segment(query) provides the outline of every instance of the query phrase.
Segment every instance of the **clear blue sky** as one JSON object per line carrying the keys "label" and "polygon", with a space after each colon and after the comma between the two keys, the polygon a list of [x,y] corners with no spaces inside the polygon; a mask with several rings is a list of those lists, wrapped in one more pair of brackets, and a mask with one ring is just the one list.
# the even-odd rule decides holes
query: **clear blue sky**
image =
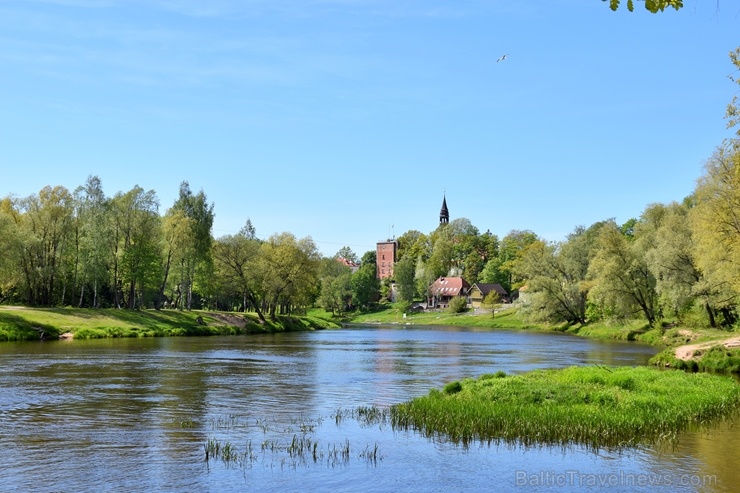
{"label": "clear blue sky", "polygon": [[574,227],[613,217],[620,223],[639,215],[649,203],[679,201],[692,192],[705,160],[730,132],[725,129],[724,110],[739,87],[726,78],[734,71],[727,54],[740,44],[740,2],[691,0],[683,10],[650,15],[639,1],[635,12],[613,12],[598,0],[0,0],[0,195],[29,196],[47,185],[80,186],[91,173],[100,176],[108,196],[138,186],[157,191],[163,214],[176,197],[180,181],[187,180],[194,191],[203,189],[215,206],[214,236],[236,233],[249,217],[262,238],[286,230],[300,237],[311,236],[326,256],[349,244],[359,256],[389,235],[416,229],[425,233],[435,230],[444,192],[452,219],[466,217],[479,229],[503,236],[513,229],[529,229],[549,241],[562,240]]}

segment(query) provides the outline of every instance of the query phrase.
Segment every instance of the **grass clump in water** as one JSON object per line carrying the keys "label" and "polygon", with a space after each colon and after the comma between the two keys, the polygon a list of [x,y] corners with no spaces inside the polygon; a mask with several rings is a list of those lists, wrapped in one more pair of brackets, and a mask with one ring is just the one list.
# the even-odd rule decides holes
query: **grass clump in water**
{"label": "grass clump in water", "polygon": [[475,441],[485,442],[500,441],[508,443],[562,445],[581,444],[593,448],[620,448],[676,440],[678,432],[709,424],[740,409],[740,386],[730,378],[707,374],[693,374],[642,367],[572,367],[560,370],[541,370],[517,376],[487,376],[477,379],[466,379],[460,382],[461,389],[453,393],[434,390],[425,396],[391,407],[391,423],[395,429],[416,429],[428,436],[445,436],[466,446]]}

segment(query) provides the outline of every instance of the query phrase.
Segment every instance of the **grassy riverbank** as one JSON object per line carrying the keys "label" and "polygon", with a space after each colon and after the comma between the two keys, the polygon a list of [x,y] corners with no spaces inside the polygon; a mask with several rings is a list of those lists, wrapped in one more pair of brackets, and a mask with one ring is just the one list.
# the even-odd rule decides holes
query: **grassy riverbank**
{"label": "grassy riverbank", "polygon": [[656,443],[674,440],[679,432],[709,424],[740,410],[740,386],[730,378],[702,373],[669,372],[647,367],[622,367],[610,368],[594,366],[536,371],[511,377],[500,373],[450,383],[441,390],[432,390],[429,395],[392,407],[391,412],[394,428],[413,428],[431,437],[441,435],[463,444],[498,441],[528,445],[540,444],[563,445],[579,444],[594,448],[617,448]]}
{"label": "grassy riverbank", "polygon": [[118,337],[151,337],[225,335],[323,329],[340,327],[335,322],[315,317],[281,317],[261,323],[256,315],[230,312],[185,311],[171,310],[135,310],[56,308],[0,307],[0,341],[9,341],[66,338],[84,339]]}

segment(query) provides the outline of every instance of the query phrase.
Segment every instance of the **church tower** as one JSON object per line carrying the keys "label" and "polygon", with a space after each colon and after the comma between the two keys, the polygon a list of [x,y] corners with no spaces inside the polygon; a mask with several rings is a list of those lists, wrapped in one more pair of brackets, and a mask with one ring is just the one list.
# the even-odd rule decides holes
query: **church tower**
{"label": "church tower", "polygon": [[446,196],[443,196],[443,202],[442,207],[440,213],[440,224],[445,224],[449,223],[449,213],[448,208],[446,202]]}

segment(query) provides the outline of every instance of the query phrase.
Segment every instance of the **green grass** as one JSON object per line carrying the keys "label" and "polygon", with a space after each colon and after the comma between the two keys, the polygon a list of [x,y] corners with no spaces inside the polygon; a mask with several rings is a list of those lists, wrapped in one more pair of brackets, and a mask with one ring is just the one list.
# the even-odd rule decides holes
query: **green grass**
{"label": "green grass", "polygon": [[[184,311],[172,310],[138,310],[54,308],[0,307],[0,341],[39,340],[42,331],[47,338],[55,338],[65,333],[70,333],[77,339],[139,337],[230,335],[236,334],[307,330],[338,327],[334,322],[314,317],[293,317],[281,316],[262,324],[255,315],[229,312]],[[198,317],[204,322],[199,324]]]}
{"label": "green grass", "polygon": [[391,407],[392,425],[398,429],[415,429],[430,437],[443,436],[465,445],[476,441],[485,442],[499,441],[529,445],[564,445],[581,444],[594,449],[629,447],[675,440],[679,432],[709,424],[740,409],[740,386],[730,378],[702,373],[695,374],[644,367],[573,367],[560,370],[542,370],[516,376],[489,375],[460,381],[459,385],[447,384],[443,391],[433,390],[428,395]]}
{"label": "green grass", "polygon": [[460,313],[450,313],[446,311],[438,311],[415,313],[406,313],[406,318],[396,304],[382,305],[376,310],[366,313],[354,313],[349,320],[354,323],[406,324],[413,325],[450,325],[496,328],[533,329],[539,327],[528,323],[518,316],[516,308],[509,308],[492,317],[490,313],[484,314],[475,314],[471,311]]}
{"label": "green grass", "polygon": [[649,360],[650,364],[660,367],[691,371],[698,371],[725,374],[736,374],[740,373],[740,348],[726,348],[718,344],[717,346],[702,350],[697,350],[695,354],[696,359],[692,359],[687,361],[679,359],[675,357],[675,352],[673,347],[666,349]]}

